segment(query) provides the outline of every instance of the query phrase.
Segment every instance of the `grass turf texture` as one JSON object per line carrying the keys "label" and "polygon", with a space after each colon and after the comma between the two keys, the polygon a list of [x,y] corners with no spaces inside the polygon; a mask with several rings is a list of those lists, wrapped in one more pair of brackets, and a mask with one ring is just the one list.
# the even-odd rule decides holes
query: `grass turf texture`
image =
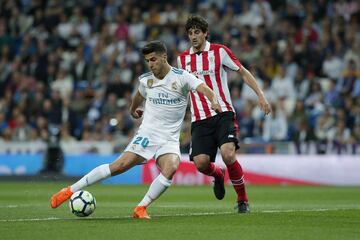
{"label": "grass turf texture", "polygon": [[314,239],[318,240],[325,239],[360,239],[360,189],[355,187],[329,187],[249,186],[248,190],[252,210],[251,214],[240,215],[234,212],[235,194],[231,186],[227,186],[225,200],[219,201],[214,198],[211,186],[199,186],[187,187],[173,186],[147,210],[152,217],[151,221],[132,219],[130,216],[134,207],[141,199],[147,190],[149,186],[125,186],[97,185],[87,188],[97,199],[97,208],[94,214],[87,218],[79,218],[71,214],[67,202],[55,210],[50,208],[49,199],[52,194],[68,184],[64,183],[0,183],[0,239],[155,239],[159,240],[164,239],[218,239],[222,240],[235,239]]}

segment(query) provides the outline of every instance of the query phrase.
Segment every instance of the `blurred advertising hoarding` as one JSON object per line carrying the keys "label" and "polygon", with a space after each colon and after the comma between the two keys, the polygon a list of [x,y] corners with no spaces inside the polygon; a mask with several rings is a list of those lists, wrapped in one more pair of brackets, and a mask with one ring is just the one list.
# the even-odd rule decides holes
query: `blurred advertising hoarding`
{"label": "blurred advertising hoarding", "polygon": [[[246,183],[255,184],[298,185],[327,185],[350,186],[360,186],[360,156],[348,155],[247,155],[237,155],[237,159],[240,161],[245,172]],[[10,176],[35,175],[39,173],[43,167],[43,154],[0,154],[0,176]],[[67,154],[62,172],[65,175],[71,177],[81,177],[95,167],[101,164],[112,162],[119,155],[104,155],[94,154],[72,155]],[[149,184],[158,175],[159,171],[153,159],[147,164],[137,166],[125,173],[121,175],[105,180],[104,183],[115,184]],[[173,184],[186,185],[198,185],[209,184],[212,182],[212,178],[205,176],[197,171],[193,163],[189,161],[187,155],[183,155],[181,163],[179,168],[173,179]],[[217,159],[216,164],[223,165],[220,155]],[[226,183],[230,183],[226,174]]]}

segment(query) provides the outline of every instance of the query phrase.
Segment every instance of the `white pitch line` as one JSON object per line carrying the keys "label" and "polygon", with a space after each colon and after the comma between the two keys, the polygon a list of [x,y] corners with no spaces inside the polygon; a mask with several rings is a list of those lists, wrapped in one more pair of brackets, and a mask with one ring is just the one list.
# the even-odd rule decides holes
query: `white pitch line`
{"label": "white pitch line", "polygon": [[[273,210],[267,210],[253,211],[253,213],[279,213],[300,212],[324,212],[328,211],[347,210],[360,210],[360,208],[333,208],[331,209],[295,209]],[[219,212],[189,213],[167,214],[151,215],[155,218],[160,217],[179,217],[200,216],[204,216],[225,215],[230,214],[237,215],[237,212],[228,211],[226,212]],[[0,222],[27,222],[46,221],[50,221],[73,220],[77,220],[80,218],[65,218],[51,217],[46,218],[34,218],[12,219],[0,219]],[[116,216],[112,217],[96,217],[82,218],[85,220],[100,220],[123,219],[131,219],[131,216]]]}
{"label": "white pitch line", "polygon": [[0,208],[19,208],[34,207],[44,206],[44,204],[10,204],[8,205],[0,205]]}
{"label": "white pitch line", "polygon": [[0,206],[0,208],[17,208],[20,206],[18,205],[3,205],[5,206]]}
{"label": "white pitch line", "polygon": [[329,211],[346,210],[359,210],[356,208],[339,208],[335,209],[300,209],[278,210],[264,210],[259,212],[266,213],[281,213],[298,212],[324,212]]}

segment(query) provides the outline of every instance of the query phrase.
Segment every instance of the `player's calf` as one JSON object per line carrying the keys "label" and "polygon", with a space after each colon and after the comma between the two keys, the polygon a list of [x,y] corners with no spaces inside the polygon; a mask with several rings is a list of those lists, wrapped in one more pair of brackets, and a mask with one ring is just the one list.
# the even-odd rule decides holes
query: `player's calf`
{"label": "player's calf", "polygon": [[224,198],[225,194],[224,178],[225,176],[225,169],[221,168],[222,176],[223,177],[219,177],[215,178],[214,182],[214,186],[213,189],[215,197],[219,200],[222,200]]}

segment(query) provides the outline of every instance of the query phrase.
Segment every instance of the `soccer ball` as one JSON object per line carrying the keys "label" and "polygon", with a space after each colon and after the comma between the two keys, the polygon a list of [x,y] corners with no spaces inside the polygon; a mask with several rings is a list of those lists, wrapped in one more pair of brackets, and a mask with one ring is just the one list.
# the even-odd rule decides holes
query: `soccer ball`
{"label": "soccer ball", "polygon": [[95,197],[91,196],[93,195],[87,191],[81,190],[76,192],[72,195],[70,199],[69,204],[70,209],[73,214],[79,217],[84,217],[88,216],[93,213],[96,207],[96,202]]}

